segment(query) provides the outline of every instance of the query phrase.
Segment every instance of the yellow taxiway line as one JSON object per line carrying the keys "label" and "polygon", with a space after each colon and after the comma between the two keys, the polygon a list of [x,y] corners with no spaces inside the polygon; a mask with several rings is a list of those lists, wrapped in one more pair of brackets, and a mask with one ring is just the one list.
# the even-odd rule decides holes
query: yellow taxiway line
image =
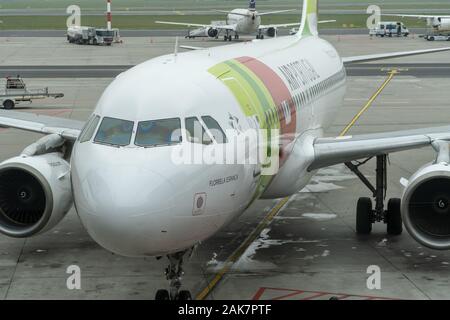
{"label": "yellow taxiway line", "polygon": [[[274,218],[287,203],[291,197],[287,197],[280,200],[269,212],[266,216],[246,239],[233,253],[225,262],[223,267],[200,293],[196,296],[196,300],[205,300],[211,292],[247,249],[270,223]],[[367,111],[376,99],[386,87],[393,78],[398,73],[398,69],[391,69],[388,77],[367,103],[345,128],[339,136],[343,136],[352,128],[365,111]]]}
{"label": "yellow taxiway line", "polygon": [[254,230],[246,239],[233,253],[226,261],[223,268],[222,268],[202,291],[197,295],[196,300],[204,300],[214,288],[227,272],[231,269],[233,265],[262,232],[270,223],[277,214],[284,206],[288,201],[290,197],[287,197],[282,199],[273,207],[262,221],[258,225]]}
{"label": "yellow taxiway line", "polygon": [[351,121],[344,129],[341,133],[340,136],[345,136],[348,132],[354,125],[365,112],[371,107],[373,103],[395,76],[399,72],[397,69],[393,69],[387,74],[389,74],[388,78],[384,81],[380,88],[375,92],[366,104],[355,116]]}

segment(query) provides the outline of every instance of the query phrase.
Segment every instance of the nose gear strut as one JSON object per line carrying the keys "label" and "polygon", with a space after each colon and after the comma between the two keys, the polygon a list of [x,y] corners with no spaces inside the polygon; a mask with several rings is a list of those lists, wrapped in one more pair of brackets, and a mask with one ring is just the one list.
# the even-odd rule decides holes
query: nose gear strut
{"label": "nose gear strut", "polygon": [[169,260],[169,264],[165,271],[166,278],[169,282],[169,290],[161,289],[156,292],[155,300],[192,300],[192,296],[190,291],[184,290],[180,290],[182,286],[182,277],[184,274],[183,267],[182,269],[184,255],[188,252],[189,258],[192,254],[194,248],[187,250],[178,252],[173,254],[167,255],[167,257]]}

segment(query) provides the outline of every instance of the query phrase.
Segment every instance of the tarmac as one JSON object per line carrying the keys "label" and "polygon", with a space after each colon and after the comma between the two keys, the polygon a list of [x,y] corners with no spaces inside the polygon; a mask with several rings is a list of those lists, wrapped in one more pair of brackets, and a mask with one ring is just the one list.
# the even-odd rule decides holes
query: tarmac
{"label": "tarmac", "polygon": [[[429,250],[416,243],[406,231],[399,237],[387,236],[384,224],[376,224],[370,236],[359,237],[355,235],[355,213],[357,197],[370,196],[369,191],[343,164],[319,171],[308,186],[288,200],[259,200],[237,220],[198,247],[185,266],[184,286],[201,299],[293,299],[297,300],[326,299],[335,296],[346,299],[449,299],[450,252]],[[24,240],[0,237],[0,299],[153,299],[157,289],[168,287],[164,275],[166,260],[125,258],[108,252],[97,245],[84,230],[73,208],[63,221],[48,233]],[[83,120],[87,119],[103,91],[112,80],[105,75],[98,78],[87,77],[84,70],[117,70],[174,50],[174,39],[164,37],[124,38],[124,44],[115,44],[111,47],[73,46],[58,38],[9,38],[0,38],[0,73],[8,68],[18,72],[25,67],[40,73],[25,80],[30,87],[49,87],[52,92],[65,92],[65,97],[57,100],[39,100],[30,105],[19,105],[17,110]],[[444,74],[439,70],[450,67],[450,53],[396,59],[360,66],[363,74],[349,74],[345,105],[327,135],[337,136],[383,82],[392,68],[400,70],[371,107],[350,130],[349,134],[357,134],[449,125],[450,121],[450,81],[447,70]],[[446,46],[446,42],[427,42],[419,38],[370,39],[367,35],[324,36],[345,56]],[[387,198],[401,196],[400,178],[407,178],[425,163],[432,161],[435,155],[429,148],[390,155]],[[0,129],[0,161],[15,156],[41,136],[10,129]],[[66,285],[67,267],[77,265],[81,270],[81,290],[69,290]],[[378,266],[381,271],[381,288],[370,290],[367,285],[369,266]],[[221,41],[183,41],[181,43],[196,46],[223,45]],[[374,179],[374,161],[363,166],[363,173]],[[67,71],[68,77],[55,77],[54,70]],[[420,68],[429,70],[426,75],[409,72]],[[268,215],[274,217],[265,225],[260,224]],[[366,75],[369,70],[378,70],[374,75]],[[237,252],[236,259],[229,258]],[[76,73],[77,66],[84,66]]]}

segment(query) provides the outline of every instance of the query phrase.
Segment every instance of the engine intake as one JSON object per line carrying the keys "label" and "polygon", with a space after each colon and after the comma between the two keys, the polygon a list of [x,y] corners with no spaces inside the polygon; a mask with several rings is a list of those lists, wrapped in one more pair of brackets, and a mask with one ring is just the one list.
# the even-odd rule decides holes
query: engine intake
{"label": "engine intake", "polygon": [[424,245],[433,249],[445,250],[450,248],[450,165],[441,163],[426,166],[417,172],[411,179],[404,193],[402,203],[402,215],[405,226],[411,235],[419,242]]}
{"label": "engine intake", "polygon": [[48,230],[56,225],[65,215],[71,207],[72,201],[69,171],[69,164],[57,154],[47,154],[42,156],[27,157],[23,156],[10,159],[0,164],[0,232],[11,237],[22,238],[29,237]]}
{"label": "engine intake", "polygon": [[268,28],[266,31],[267,36],[271,37],[275,37],[277,34],[277,29],[272,27],[273,28]]}
{"label": "engine intake", "polygon": [[218,30],[213,28],[209,28],[208,31],[208,36],[214,38],[218,36]]}

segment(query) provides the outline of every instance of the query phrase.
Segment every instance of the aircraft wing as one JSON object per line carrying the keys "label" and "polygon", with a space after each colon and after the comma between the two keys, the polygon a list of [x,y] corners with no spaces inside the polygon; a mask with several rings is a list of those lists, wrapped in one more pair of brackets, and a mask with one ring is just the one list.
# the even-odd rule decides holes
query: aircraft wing
{"label": "aircraft wing", "polygon": [[296,9],[290,9],[288,10],[283,10],[267,12],[258,13],[257,15],[259,16],[263,16],[276,14],[290,12],[296,11]]}
{"label": "aircraft wing", "polygon": [[278,24],[264,25],[260,25],[259,28],[261,30],[265,30],[271,28],[282,28],[295,27],[300,25],[300,23],[289,23],[285,24]]}
{"label": "aircraft wing", "polygon": [[384,16],[389,16],[404,17],[417,18],[421,19],[436,18],[450,18],[450,16],[446,15],[442,16],[430,15],[420,15],[402,14],[381,14]]}
{"label": "aircraft wing", "polygon": [[172,25],[176,25],[190,27],[205,27],[203,28],[211,27],[211,25],[200,24],[192,23],[179,22],[161,21],[155,21],[155,23],[160,24]]}
{"label": "aircraft wing", "polygon": [[232,25],[213,25],[212,27],[219,30],[222,30],[235,31],[237,26],[236,24]]}
{"label": "aircraft wing", "polygon": [[[287,23],[285,24],[280,24],[264,25],[260,25],[259,29],[263,30],[271,28],[281,28],[296,27],[301,25],[301,23]],[[336,22],[336,20],[321,20],[323,21],[318,21],[319,24],[329,23],[334,22]]]}
{"label": "aircraft wing", "polygon": [[210,25],[182,22],[178,22],[160,21],[155,21],[155,23],[161,24],[172,25],[176,25],[189,27],[210,28],[214,28],[220,30],[224,30],[235,31],[236,27],[236,25],[214,25],[208,24]]}
{"label": "aircraft wing", "polygon": [[30,113],[0,110],[0,127],[13,128],[33,132],[45,134],[57,134],[68,140],[74,141],[78,138],[85,123],[80,121],[69,119],[39,115]]}
{"label": "aircraft wing", "polygon": [[249,14],[237,12],[233,12],[222,10],[212,10],[215,12],[227,14],[231,14],[240,16],[251,17],[251,15]]}
{"label": "aircraft wing", "polygon": [[[296,9],[291,9],[287,10],[283,10],[267,12],[257,13],[256,16],[262,16],[276,14],[289,12],[296,11]],[[219,13],[238,15],[243,16],[249,17],[247,16],[252,16],[252,15],[251,11],[250,14],[246,13],[233,12],[221,10],[212,10]]]}
{"label": "aircraft wing", "polygon": [[364,55],[360,56],[346,57],[342,58],[343,63],[346,64],[360,62],[364,62],[394,58],[416,55],[441,52],[444,51],[449,51],[450,47],[442,47],[444,48],[431,49],[421,50],[409,51],[389,53],[378,54]]}
{"label": "aircraft wing", "polygon": [[336,20],[320,20],[322,21],[318,21],[318,24],[332,23],[338,21]]}
{"label": "aircraft wing", "polygon": [[310,165],[309,170],[315,170],[337,164],[349,162],[381,155],[385,155],[396,152],[431,146],[434,141],[445,141],[450,142],[450,126],[432,128],[400,131],[392,132],[330,138],[318,138],[313,142],[314,154],[314,162]]}

